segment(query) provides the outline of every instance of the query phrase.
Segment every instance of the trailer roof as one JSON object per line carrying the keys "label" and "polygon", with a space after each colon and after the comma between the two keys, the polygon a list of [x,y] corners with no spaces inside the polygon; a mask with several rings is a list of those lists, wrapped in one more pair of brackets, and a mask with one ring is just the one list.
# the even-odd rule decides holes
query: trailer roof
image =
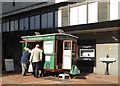
{"label": "trailer roof", "polygon": [[62,36],[68,36],[76,38],[78,38],[78,37],[70,34],[62,33],[51,33],[53,34],[49,34],[37,35],[27,36],[23,36],[20,38],[28,38],[33,37],[37,37],[42,36],[40,37],[47,36],[57,36],[62,35],[60,36],[64,35]]}

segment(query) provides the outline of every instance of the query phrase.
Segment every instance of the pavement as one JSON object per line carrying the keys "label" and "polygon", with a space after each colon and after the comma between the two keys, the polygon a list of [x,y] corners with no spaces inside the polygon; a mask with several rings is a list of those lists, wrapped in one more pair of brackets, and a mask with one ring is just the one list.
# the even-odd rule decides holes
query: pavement
{"label": "pavement", "polygon": [[111,83],[118,84],[118,79],[120,79],[116,76],[110,75],[96,74],[92,73],[90,74],[89,74],[85,77],[88,79],[99,81],[102,81]]}
{"label": "pavement", "polygon": [[37,78],[33,77],[34,76],[30,73],[27,73],[27,76],[21,76],[21,73],[6,73],[5,75],[4,73],[2,77],[0,77],[0,80],[2,80],[0,84],[2,84],[2,86],[6,85],[7,84],[16,84],[14,85],[21,84],[25,84],[23,85],[28,84],[96,84],[97,86],[101,85],[100,86],[103,84],[105,84],[105,86],[107,85],[111,86],[109,85],[113,86],[116,85],[114,86],[119,86],[117,85],[118,83],[118,78],[117,76],[107,75],[102,74],[88,73],[82,73],[79,75],[75,76],[71,76],[71,79],[67,79],[63,80],[64,79],[53,76],[48,75],[48,76],[41,77]]}

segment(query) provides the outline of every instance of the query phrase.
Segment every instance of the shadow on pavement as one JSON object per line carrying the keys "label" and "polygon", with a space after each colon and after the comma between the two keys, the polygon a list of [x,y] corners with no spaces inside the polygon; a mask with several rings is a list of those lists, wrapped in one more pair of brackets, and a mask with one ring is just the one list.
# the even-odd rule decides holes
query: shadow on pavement
{"label": "shadow on pavement", "polygon": [[81,73],[77,75],[70,75],[71,78],[78,79],[87,79],[86,76],[90,73]]}
{"label": "shadow on pavement", "polygon": [[[16,75],[21,75],[21,72],[18,72],[11,71],[7,72],[5,72],[1,75],[3,76],[1,77],[10,76],[13,75],[11,76]],[[31,76],[33,74],[31,73],[27,73],[26,76]]]}

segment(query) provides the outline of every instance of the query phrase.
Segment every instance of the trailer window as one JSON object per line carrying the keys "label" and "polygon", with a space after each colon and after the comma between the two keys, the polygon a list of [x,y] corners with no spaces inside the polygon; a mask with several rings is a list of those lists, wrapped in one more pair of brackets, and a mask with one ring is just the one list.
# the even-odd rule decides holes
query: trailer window
{"label": "trailer window", "polygon": [[64,50],[65,49],[66,50],[70,50],[71,48],[71,43],[69,42],[65,42]]}

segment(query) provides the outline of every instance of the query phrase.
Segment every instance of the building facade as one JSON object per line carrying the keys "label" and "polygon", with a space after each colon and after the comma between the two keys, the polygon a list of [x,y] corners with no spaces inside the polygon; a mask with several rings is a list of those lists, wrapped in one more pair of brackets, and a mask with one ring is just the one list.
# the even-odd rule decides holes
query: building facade
{"label": "building facade", "polygon": [[21,36],[26,35],[34,35],[34,32],[38,31],[40,34],[55,33],[56,33],[58,29],[62,29],[67,33],[73,34],[77,36],[78,36],[78,60],[77,65],[81,72],[90,72],[104,74],[105,70],[105,64],[98,59],[103,58],[107,58],[105,57],[109,56],[109,58],[114,58],[117,60],[114,63],[109,65],[109,74],[118,76],[119,74],[118,70],[119,56],[120,43],[119,39],[119,35],[118,35],[120,31],[119,29],[119,25],[120,19],[118,10],[119,6],[119,2],[120,0],[107,0],[103,2],[102,0],[80,0],[76,2],[72,2],[69,0],[62,0],[60,3],[59,0],[52,2],[2,2],[2,20],[0,23],[0,27],[1,25],[0,31],[2,34],[2,46],[3,70],[5,70],[4,61],[4,59],[9,58],[13,58],[14,60],[15,67],[16,71],[21,69],[20,65],[21,51],[21,44],[18,42],[21,40]]}

